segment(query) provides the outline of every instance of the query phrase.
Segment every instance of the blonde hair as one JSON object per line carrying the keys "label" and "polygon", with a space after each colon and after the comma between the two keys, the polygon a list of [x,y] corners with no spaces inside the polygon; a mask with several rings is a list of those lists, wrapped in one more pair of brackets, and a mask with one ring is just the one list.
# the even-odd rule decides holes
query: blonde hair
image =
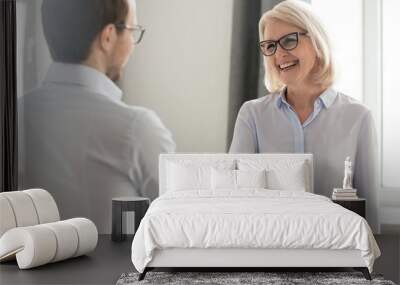
{"label": "blonde hair", "polygon": [[[302,30],[306,31],[308,36],[310,39],[315,50],[319,67],[316,72],[312,75],[312,82],[327,88],[333,83],[334,77],[334,66],[332,58],[330,42],[326,32],[319,18],[312,10],[310,5],[304,2],[297,0],[287,0],[278,4],[272,9],[263,14],[259,22],[259,33],[260,41],[264,41],[263,37],[267,19],[274,19],[282,21],[295,26]],[[264,78],[266,88],[271,92],[281,91],[285,86],[280,80],[274,68],[268,64],[266,57],[264,55],[265,78]]]}

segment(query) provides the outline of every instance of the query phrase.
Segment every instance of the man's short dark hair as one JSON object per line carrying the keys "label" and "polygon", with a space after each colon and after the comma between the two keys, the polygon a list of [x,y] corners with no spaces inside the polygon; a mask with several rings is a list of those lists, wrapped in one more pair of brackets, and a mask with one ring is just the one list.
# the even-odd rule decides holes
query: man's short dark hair
{"label": "man's short dark hair", "polygon": [[42,15],[43,29],[49,48],[53,60],[60,62],[71,63],[80,63],[85,60],[89,55],[91,45],[96,37],[103,29],[107,25],[113,23],[125,22],[129,11],[129,7],[128,0],[43,0],[42,9]]}

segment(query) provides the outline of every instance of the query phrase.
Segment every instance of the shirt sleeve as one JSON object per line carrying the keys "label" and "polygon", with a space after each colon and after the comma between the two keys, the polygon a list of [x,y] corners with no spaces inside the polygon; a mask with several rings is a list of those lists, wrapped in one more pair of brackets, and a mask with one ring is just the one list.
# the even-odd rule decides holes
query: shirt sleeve
{"label": "shirt sleeve", "polygon": [[135,145],[133,156],[133,164],[131,172],[137,178],[141,195],[149,198],[152,200],[159,196],[159,186],[158,182],[159,178],[158,173],[158,169],[159,155],[162,153],[170,153],[175,152],[176,146],[171,133],[163,124],[155,112],[148,110],[142,114],[138,122],[135,133]]}
{"label": "shirt sleeve", "polygon": [[377,192],[379,191],[378,184],[378,154],[377,135],[372,115],[369,110],[364,116],[362,121],[359,135],[357,145],[354,174],[354,186],[358,191],[359,196],[366,199],[366,218],[371,228],[374,233],[379,233],[380,231],[378,215],[378,197]]}
{"label": "shirt sleeve", "polygon": [[246,102],[241,108],[238,114],[237,119],[235,125],[233,137],[230,148],[229,153],[254,153],[258,152],[256,131],[254,121],[250,113],[249,107]]}

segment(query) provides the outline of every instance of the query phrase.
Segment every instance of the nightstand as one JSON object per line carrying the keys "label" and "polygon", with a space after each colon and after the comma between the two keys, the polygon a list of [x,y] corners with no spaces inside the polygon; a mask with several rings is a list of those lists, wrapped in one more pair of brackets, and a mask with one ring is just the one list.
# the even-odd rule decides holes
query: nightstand
{"label": "nightstand", "polygon": [[358,199],[350,200],[344,200],[332,199],[333,202],[342,206],[343,207],[356,213],[364,218],[365,218],[366,204],[366,199],[362,198],[356,198]]}
{"label": "nightstand", "polygon": [[117,197],[112,199],[112,234],[111,236],[113,241],[122,241],[126,239],[126,234],[123,234],[122,229],[122,218],[123,212],[133,211],[135,214],[135,232],[138,228],[141,220],[144,216],[150,204],[150,199],[143,197]]}

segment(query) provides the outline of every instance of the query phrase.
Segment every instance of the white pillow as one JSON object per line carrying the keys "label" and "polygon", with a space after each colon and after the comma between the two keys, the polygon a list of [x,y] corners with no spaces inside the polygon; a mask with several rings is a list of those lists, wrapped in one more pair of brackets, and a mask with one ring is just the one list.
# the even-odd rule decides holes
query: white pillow
{"label": "white pillow", "polygon": [[275,169],[268,171],[268,188],[275,190],[286,190],[301,191],[306,192],[307,187],[306,186],[306,182],[304,172],[304,165],[297,168],[291,168],[282,170]]}
{"label": "white pillow", "polygon": [[236,189],[236,170],[222,169],[218,169],[212,168],[211,173],[211,189],[215,190],[222,189],[232,189],[230,190]]}
{"label": "white pillow", "polygon": [[240,170],[234,170],[214,169],[214,167],[211,171],[211,188],[214,190],[224,189],[237,190],[243,188],[267,188],[267,178],[265,169],[261,170],[254,170],[250,171]]}
{"label": "white pillow", "polygon": [[237,188],[267,188],[268,184],[267,173],[268,172],[264,169],[260,170],[253,170],[249,171],[245,170],[236,170],[237,182]]}
{"label": "white pillow", "polygon": [[277,159],[266,160],[262,160],[238,159],[238,168],[241,170],[258,170],[267,169],[267,189],[280,190],[306,191],[309,189],[308,172],[309,170],[305,161],[303,160]]}
{"label": "white pillow", "polygon": [[166,185],[167,191],[181,191],[197,189],[200,190],[211,190],[211,169],[224,169],[228,170],[234,169],[235,165],[235,160],[223,160],[211,161],[207,160],[201,161],[182,160],[178,160],[173,162],[168,162],[166,166],[167,168],[167,174]]}
{"label": "white pillow", "polygon": [[184,191],[190,189],[210,189],[210,175],[211,167],[202,167],[186,166],[178,164],[172,163],[169,166],[168,170],[167,189],[173,191]]}

